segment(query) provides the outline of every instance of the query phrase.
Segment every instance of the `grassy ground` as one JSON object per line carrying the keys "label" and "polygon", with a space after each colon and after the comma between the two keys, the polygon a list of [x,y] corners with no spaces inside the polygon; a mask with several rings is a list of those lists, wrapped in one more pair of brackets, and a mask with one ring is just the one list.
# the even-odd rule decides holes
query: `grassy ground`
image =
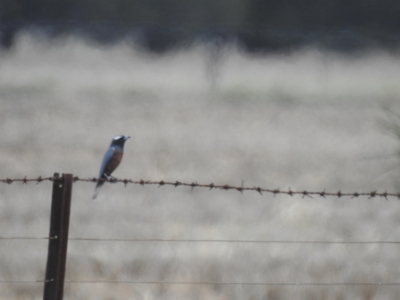
{"label": "grassy ground", "polygon": [[[109,47],[102,47],[71,38],[50,43],[37,37],[22,35],[12,53],[0,53],[0,111],[1,137],[0,178],[50,176],[55,172],[68,172],[81,177],[97,176],[101,159],[114,135],[126,134],[132,137],[127,143],[123,163],[115,173],[115,177],[239,185],[299,190],[358,192],[363,191],[396,191],[398,171],[385,172],[398,164],[395,156],[381,157],[395,153],[398,141],[380,131],[379,119],[385,117],[381,106],[398,107],[400,69],[399,57],[380,52],[348,57],[308,50],[287,56],[248,57],[232,46],[216,54],[204,45],[160,56],[142,53],[127,43]],[[347,241],[400,240],[400,215],[398,200],[333,198],[316,199],[200,189],[179,188],[105,184],[95,202],[91,200],[95,184],[79,182],[74,184],[70,237],[115,238],[274,240],[324,240]],[[368,245],[155,243],[103,242],[70,241],[66,280],[206,281],[224,282],[400,282],[400,271],[397,265],[400,255],[397,244]],[[400,297],[399,286],[261,286],[106,284],[66,284],[65,299],[393,299]],[[0,185],[0,236],[48,236],[51,184],[47,183]],[[0,241],[0,280],[44,279],[47,240],[33,241]],[[41,299],[43,286],[39,284],[0,284],[0,299]]]}

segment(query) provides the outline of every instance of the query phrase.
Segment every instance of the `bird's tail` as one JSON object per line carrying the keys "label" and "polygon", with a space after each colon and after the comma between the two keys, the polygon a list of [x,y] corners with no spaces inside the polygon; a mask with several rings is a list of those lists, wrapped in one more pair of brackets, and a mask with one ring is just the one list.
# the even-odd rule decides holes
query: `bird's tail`
{"label": "bird's tail", "polygon": [[92,198],[92,200],[95,200],[96,199],[101,187],[102,187],[102,186],[104,182],[103,180],[98,180],[95,190],[94,194]]}

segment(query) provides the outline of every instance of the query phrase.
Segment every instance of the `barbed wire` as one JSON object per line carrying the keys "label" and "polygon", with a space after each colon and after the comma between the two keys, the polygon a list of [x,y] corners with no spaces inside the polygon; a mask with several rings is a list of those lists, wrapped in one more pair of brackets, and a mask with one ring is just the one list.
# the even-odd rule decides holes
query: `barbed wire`
{"label": "barbed wire", "polygon": [[[77,238],[68,238],[69,241],[77,241],[100,242],[120,242],[143,243],[222,243],[245,244],[395,244],[393,245],[400,244],[400,241],[364,241],[360,240],[350,241],[340,241],[318,240],[300,240],[296,241],[288,240],[245,240],[223,239],[163,239],[141,238]],[[59,238],[56,236],[54,237],[0,237],[0,241],[3,240],[55,240]]]}
{"label": "barbed wire", "polygon": [[3,280],[5,281],[0,281],[0,284],[6,284],[23,283],[44,283],[47,281],[43,280]]}
{"label": "barbed wire", "polygon": [[157,281],[138,281],[124,280],[120,281],[106,280],[83,280],[79,281],[71,280],[66,280],[65,283],[87,283],[126,284],[140,284],[173,285],[237,285],[260,286],[396,286],[400,285],[400,282],[362,282],[336,282],[330,283],[324,282],[320,283],[304,282],[287,282],[289,283],[279,282],[276,283],[272,282],[220,282],[198,281]]}
{"label": "barbed wire", "polygon": [[150,242],[183,243],[225,243],[264,244],[400,244],[400,241],[327,241],[309,240],[311,241],[304,240],[300,241],[280,240],[244,240],[222,239],[200,239],[196,240],[190,239],[132,239],[110,238],[69,238],[69,240],[76,241],[103,242]]}
{"label": "barbed wire", "polygon": [[13,236],[15,237],[0,237],[0,240],[50,240],[57,239],[57,237],[19,237]]}
{"label": "barbed wire", "polygon": [[[290,189],[283,191],[276,189],[269,189],[258,187],[251,187],[209,184],[200,184],[196,182],[191,183],[176,181],[160,181],[123,179],[113,178],[109,183],[123,183],[125,186],[129,184],[145,185],[170,186],[176,187],[183,186],[193,188],[203,188],[225,190],[235,190],[242,193],[245,191],[255,191],[263,195],[264,192],[275,195],[280,194],[285,194],[290,196],[299,195],[303,197],[311,197],[316,196],[325,198],[328,196],[357,198],[355,197],[366,196],[370,198],[379,197],[385,198],[392,197],[400,198],[400,193],[389,193],[387,192],[379,193],[375,191],[358,193],[328,192],[294,191]],[[346,286],[350,287],[365,286],[400,286],[400,282],[295,282],[229,282],[199,281],[162,281],[152,280],[148,281],[126,280],[66,280],[65,284],[108,284],[161,285],[197,285],[248,286]],[[242,243],[247,244],[251,243],[256,244],[348,244],[400,244],[400,241],[329,241],[325,240],[317,241],[264,240],[204,239],[166,239],[144,238],[91,238],[77,237],[68,239],[74,241],[103,242],[155,242],[178,243],[234,243],[238,244]],[[19,182],[26,184],[33,182],[40,183],[45,181],[54,182],[61,182],[61,178],[55,177],[47,177],[27,178],[27,176],[23,178],[12,179],[8,178],[4,179],[0,179],[0,182],[11,184],[15,182]],[[45,280],[0,280],[0,284],[25,284],[38,283],[42,284],[54,281],[54,279],[49,279]],[[53,237],[0,237],[0,240],[54,240],[59,238],[55,236]],[[96,178],[83,179],[76,176],[73,178],[74,182],[90,182],[95,183],[99,180]]]}
{"label": "barbed wire", "polygon": [[53,282],[54,280],[55,279],[50,279],[48,280],[0,280],[0,284],[5,284],[22,283],[42,283]]}
{"label": "barbed wire", "polygon": [[[400,282],[323,282],[319,283],[307,282],[260,282],[224,282],[202,281],[146,281],[124,280],[65,280],[65,284],[134,284],[157,285],[232,285],[263,286],[355,286],[353,287],[362,286],[399,286]],[[12,284],[41,283],[41,284],[54,281],[54,279],[47,280],[0,280],[0,284]]]}
{"label": "barbed wire", "polygon": [[[289,190],[271,189],[253,186],[254,187],[237,186],[227,185],[229,184],[221,185],[212,183],[208,184],[203,184],[195,182],[168,181],[160,180],[161,181],[122,179],[114,178],[110,180],[96,179],[98,178],[80,178],[77,176],[73,177],[74,182],[90,182],[95,183],[99,180],[112,183],[122,183],[126,186],[129,184],[133,184],[145,186],[146,185],[155,185],[159,187],[165,186],[182,187],[189,187],[193,190],[195,188],[204,188],[222,190],[234,190],[242,193],[246,191],[255,191],[262,195],[265,193],[276,195],[282,194],[290,196],[300,195],[299,196],[312,198],[315,196],[325,198],[329,196],[341,198],[344,197],[348,197],[352,198],[363,197],[373,198],[378,197],[388,200],[389,197],[394,197],[400,200],[400,192],[377,192],[376,190],[368,192],[343,192],[340,190],[336,192],[326,192],[325,189],[321,191],[311,191],[303,190],[293,191],[289,188]],[[24,184],[31,182],[42,183],[40,182],[48,181],[52,182],[61,180],[60,178],[52,177],[44,177],[40,176],[36,178],[28,178],[26,176],[23,178],[14,179],[8,178],[4,179],[0,179],[0,182],[11,184],[15,182],[20,182]]]}

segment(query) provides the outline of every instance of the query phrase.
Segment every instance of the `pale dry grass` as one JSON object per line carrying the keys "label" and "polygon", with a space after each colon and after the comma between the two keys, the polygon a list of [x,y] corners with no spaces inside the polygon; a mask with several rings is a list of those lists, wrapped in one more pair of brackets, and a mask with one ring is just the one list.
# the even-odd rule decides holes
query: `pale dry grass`
{"label": "pale dry grass", "polygon": [[[218,78],[212,91],[206,75],[211,67],[206,46],[201,45],[159,57],[140,52],[127,43],[106,48],[69,38],[51,43],[37,37],[22,34],[13,53],[2,53],[0,60],[0,110],[1,138],[0,177],[50,176],[55,172],[69,172],[80,177],[96,177],[102,156],[113,136],[117,134],[129,134],[124,161],[114,176],[134,179],[173,180],[240,185],[242,180],[248,186],[336,191],[393,191],[398,177],[397,171],[378,176],[397,163],[396,158],[387,160],[370,158],[378,155],[394,153],[397,142],[379,130],[378,119],[383,117],[381,105],[398,105],[400,66],[398,57],[379,52],[357,57],[344,57],[307,50],[287,56],[247,57],[233,46],[225,48],[218,63]],[[398,200],[364,199],[314,199],[222,191],[180,188],[104,185],[97,201],[92,201],[93,183],[74,183],[70,237],[126,238],[281,240],[400,240]],[[397,265],[400,253],[397,245],[339,245],[104,243],[71,241],[69,246],[67,280],[139,280],[250,282],[400,282],[400,271]],[[66,284],[66,299],[394,299],[400,296],[400,287],[295,287],[203,286]],[[51,183],[0,185],[0,236],[46,236],[48,232]],[[0,280],[42,279],[44,275],[47,241],[0,241]],[[1,284],[0,299],[41,299],[42,284]]]}

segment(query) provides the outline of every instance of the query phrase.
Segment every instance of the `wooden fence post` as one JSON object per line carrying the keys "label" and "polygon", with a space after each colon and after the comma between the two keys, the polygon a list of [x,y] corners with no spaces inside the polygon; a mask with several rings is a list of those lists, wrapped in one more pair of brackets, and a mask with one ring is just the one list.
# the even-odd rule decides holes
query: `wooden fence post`
{"label": "wooden fence post", "polygon": [[61,179],[58,173],[55,173],[54,175],[51,210],[49,241],[47,262],[44,289],[44,300],[63,300],[63,294],[65,271],[67,251],[69,224],[70,212],[73,178],[72,174],[62,174]]}

